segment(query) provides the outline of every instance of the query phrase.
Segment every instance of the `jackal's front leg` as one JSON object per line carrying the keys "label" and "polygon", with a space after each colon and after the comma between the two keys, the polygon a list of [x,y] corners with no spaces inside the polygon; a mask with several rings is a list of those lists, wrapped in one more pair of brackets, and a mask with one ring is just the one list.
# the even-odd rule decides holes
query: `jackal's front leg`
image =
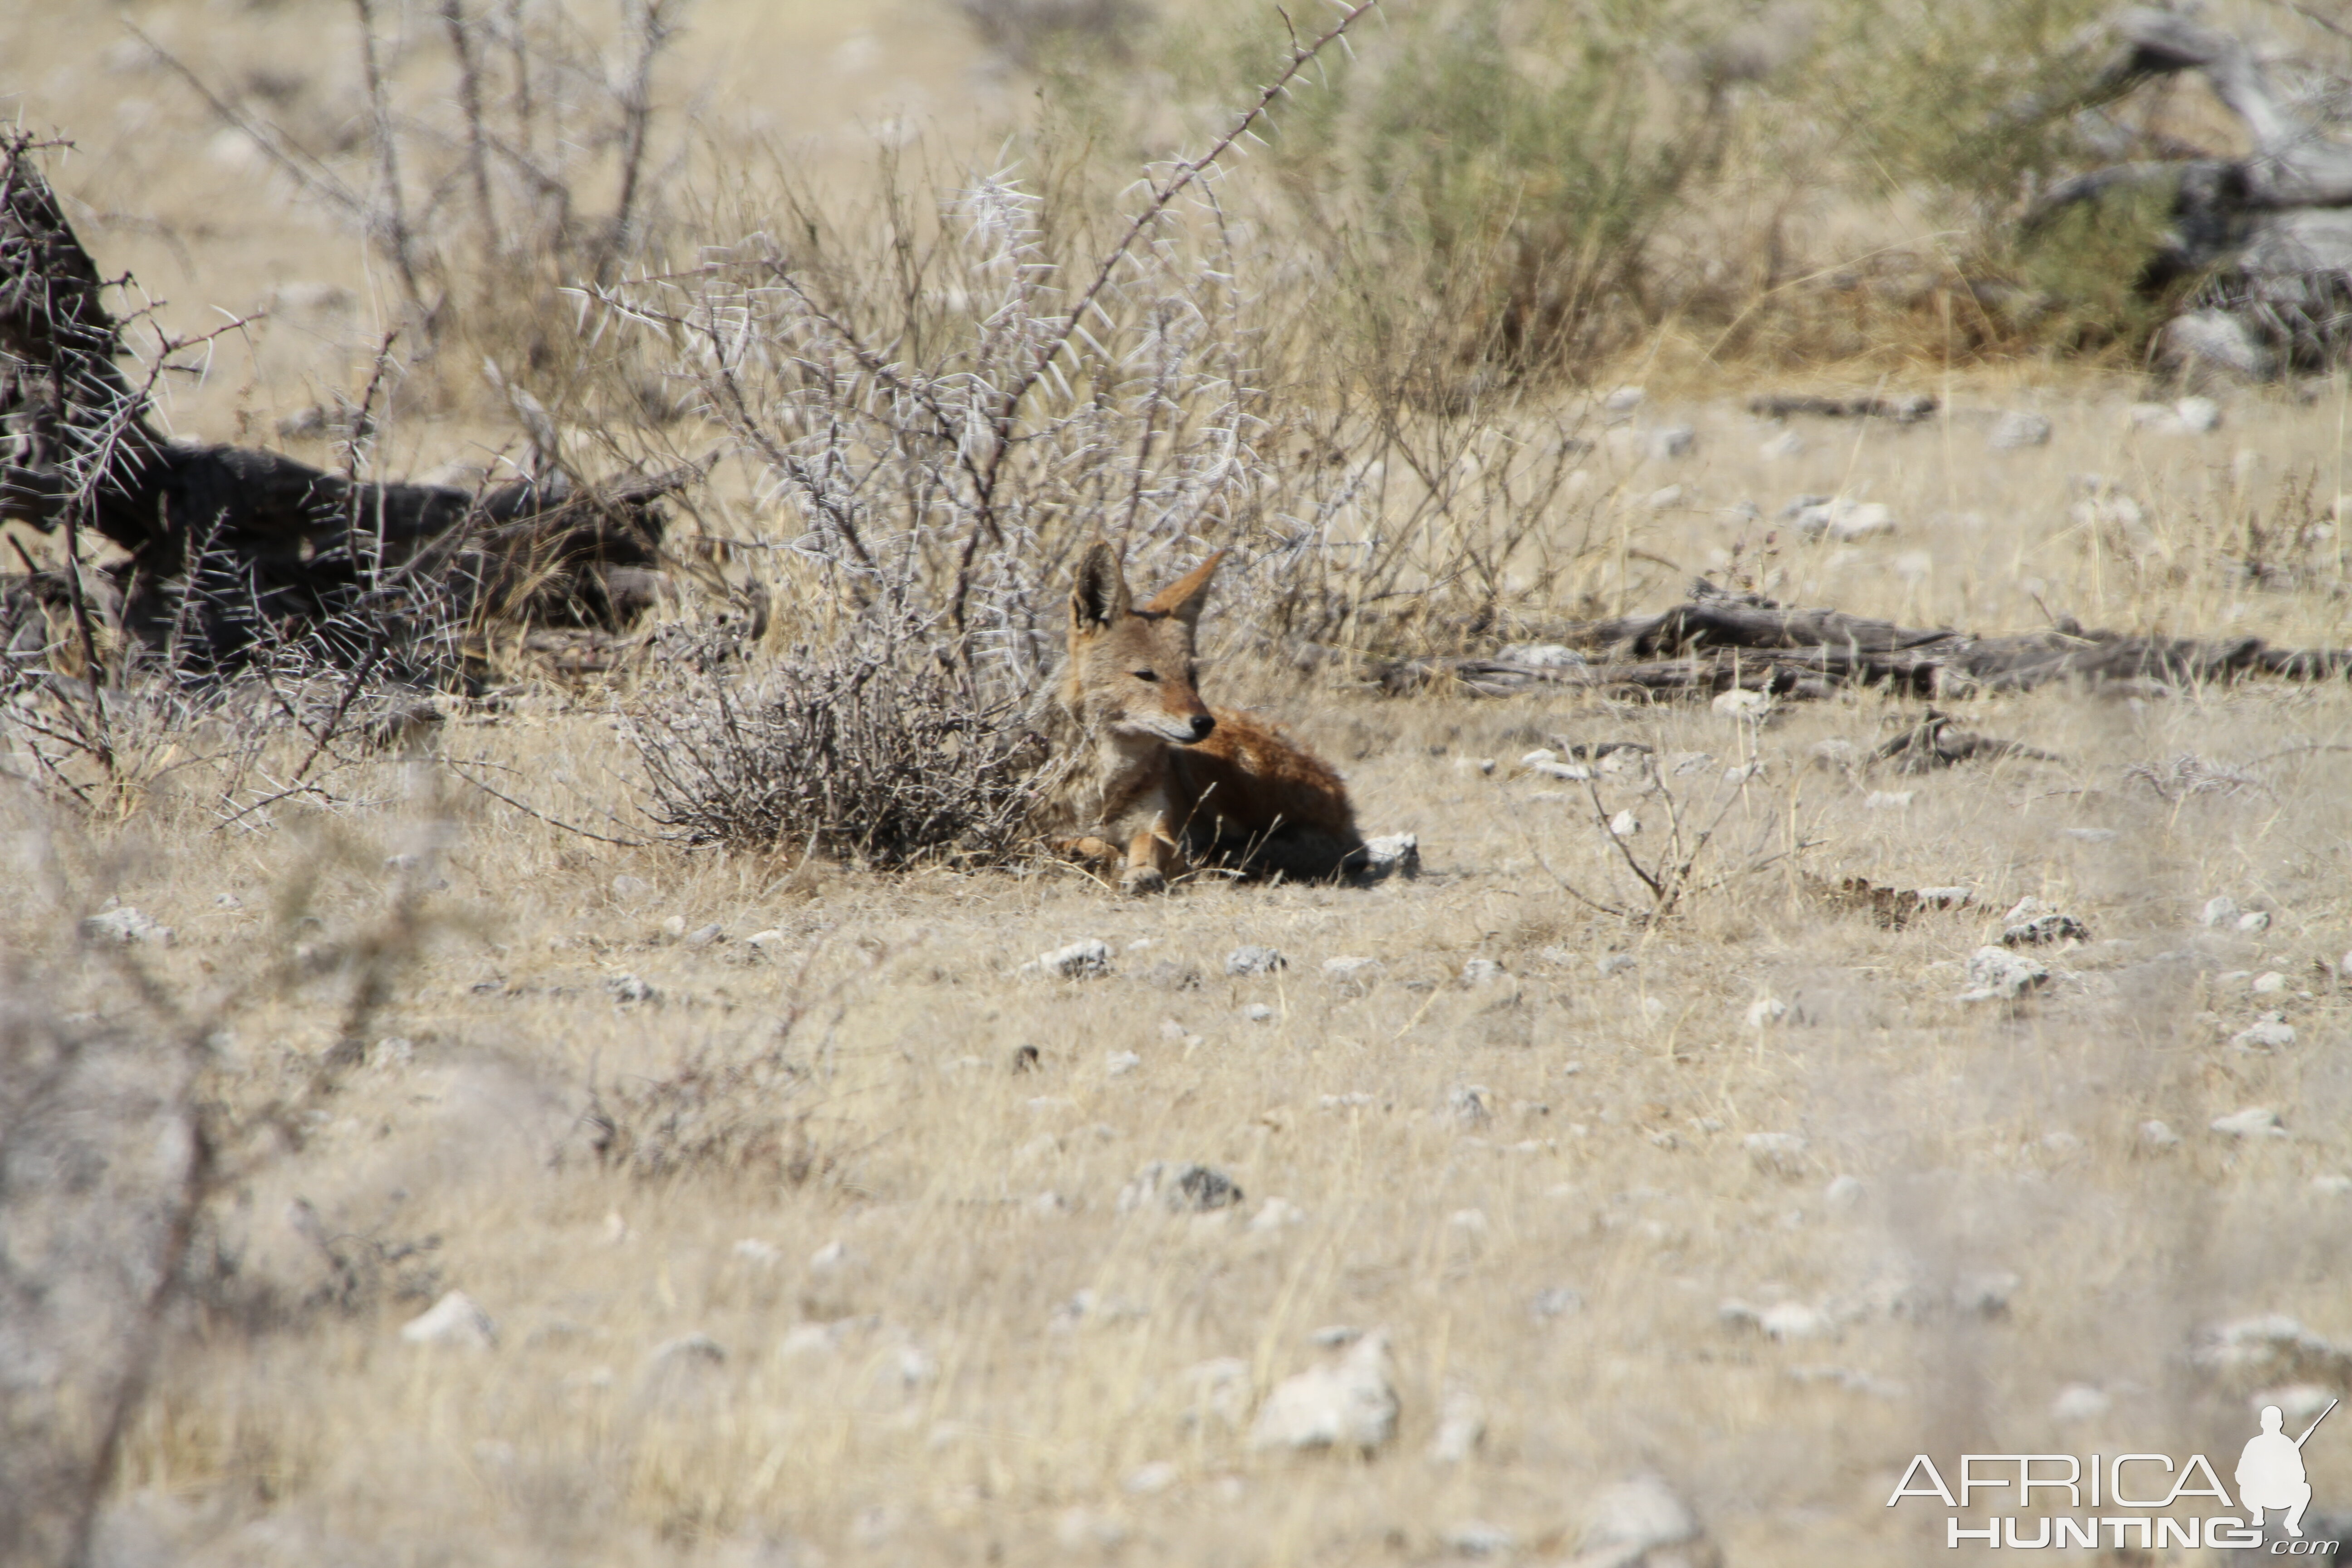
{"label": "jackal's front leg", "polygon": [[1178,867],[1179,856],[1174,839],[1168,830],[1165,812],[1154,812],[1148,826],[1132,835],[1128,847],[1127,863],[1119,883],[1124,892],[1139,895],[1164,890],[1169,877]]}

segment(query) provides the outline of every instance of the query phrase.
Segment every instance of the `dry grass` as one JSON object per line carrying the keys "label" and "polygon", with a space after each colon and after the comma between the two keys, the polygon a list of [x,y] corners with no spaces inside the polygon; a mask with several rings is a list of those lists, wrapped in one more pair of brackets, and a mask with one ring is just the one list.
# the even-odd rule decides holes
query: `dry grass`
{"label": "dry grass", "polygon": [[[2228,1449],[2250,1430],[2242,1396],[2185,1370],[2189,1330],[2218,1316],[2283,1310],[2342,1341],[2352,1209],[2309,1179],[2349,1172],[2347,952],[2351,694],[2252,686],[2145,703],[2060,691],[1967,703],[1967,727],[2061,753],[1917,777],[1856,778],[1811,763],[1823,739],[1869,749],[1916,710],[1861,694],[1748,728],[1717,713],[1541,700],[1389,701],[1237,660],[1206,674],[1214,701],[1265,707],[1347,773],[1367,831],[1418,833],[1430,874],[1366,890],[1200,886],[1127,902],[1067,872],[869,876],[793,857],[605,843],[513,810],[468,779],[614,840],[651,837],[620,687],[533,688],[453,714],[431,755],[337,754],[295,795],[226,826],[199,735],[114,820],[71,816],[11,781],[0,799],[0,1004],[128,1039],[183,1037],[73,933],[111,897],[175,929],[175,945],[131,951],[181,1008],[224,1007],[205,1111],[241,1130],[155,1389],[129,1432],[100,1560],[113,1563],[1430,1562],[1462,1521],[1505,1525],[1533,1562],[1570,1556],[1590,1496],[1632,1468],[1666,1473],[1741,1567],[1939,1558],[1912,1513],[1879,1506],[1915,1451]],[[1791,457],[1671,339],[1622,372],[1657,391],[1620,426],[1571,404],[1523,414],[1591,437],[1535,536],[1496,547],[1494,597],[1558,615],[1655,605],[1703,570],[1856,612],[2003,630],[2059,614],[2138,629],[2347,644],[2342,534],[2344,393],[2242,395],[2213,435],[2132,434],[2126,382],[1990,373],[1934,384],[1948,416],[1916,427],[1803,423]],[[1645,929],[1591,913],[1558,884],[1633,894],[1583,796],[1511,765],[1553,734],[1712,752],[1719,765],[1670,779],[1704,805],[1733,762],[1765,763],[1726,816],[1727,868],[1811,844]],[[299,241],[286,210],[144,132],[93,150],[92,206],[188,224],[184,298],[243,305],[237,280],[361,279],[355,239]],[[1391,1331],[1403,1426],[1375,1461],[1270,1459],[1196,1404],[1189,1369],[1237,1356],[1255,1394],[1317,1358],[1307,1335],[1331,1322]],[[184,428],[257,433],[366,363],[364,311],[269,332],[181,403]],[[2030,894],[2089,924],[2047,992],[2013,1011],[1959,1005],[1960,963]],[[849,42],[830,7],[709,5],[686,50],[738,43],[733,81]],[[66,120],[102,121],[88,10],[61,5],[0,25]],[[876,12],[885,78],[922,82],[942,118],[972,83],[920,7]],[[1811,898],[1806,876],[1974,887],[1974,903],[1889,930]],[[1118,1213],[1119,1187],[1153,1159],[1213,1164],[1248,1195],[1212,1216]],[[1875,1302],[1832,1339],[1776,1344],[1719,1322],[1724,1300]],[[1851,545],[1796,541],[1774,515],[1801,492],[1886,502],[1899,531]],[[395,1331],[443,1288],[463,1289],[499,1321],[493,1351],[419,1350]],[[509,437],[463,405],[409,418],[380,461]],[[366,1007],[353,1004],[404,892],[422,889],[420,947]],[[1453,1387],[1486,1402],[1484,1448],[1452,1468],[1423,1456]],[[1110,977],[1071,983],[1020,973],[1042,951],[1090,936],[1118,950]],[[1909,1308],[1983,1270],[2020,1277],[2005,1317]],[[2017,406],[2053,416],[2050,447],[1990,453],[1990,416]],[[2294,1136],[2238,1144],[2203,1131],[2212,1117],[2264,1104]],[[2308,1453],[2322,1505],[2352,1489],[2352,1449],[2321,1436]],[[2216,892],[2273,915],[2255,937],[2195,926]],[[707,518],[767,546],[789,531],[737,493]],[[2275,1005],[2299,1034],[2284,1051],[2237,1050],[2230,1037]],[[2186,752],[2258,782],[2160,795]],[[2060,1426],[2052,1398],[2078,1381],[2112,1395],[2106,1416]],[[1223,956],[1245,942],[1285,951],[1287,970],[1231,979]],[[170,246],[114,220],[97,236],[164,272]],[[862,101],[822,71],[807,103],[845,123]],[[1742,1138],[1801,1132],[1801,1157],[1759,1163]],[[1401,490],[1393,507],[1434,538],[1450,514]],[[262,13],[231,13],[219,47],[258,47]],[[1649,429],[1692,425],[1692,456],[1654,457]],[[1338,987],[1322,962],[1377,958],[1369,986]],[[2231,973],[2276,971],[2288,989],[2261,1004]],[[2136,1129],[2156,1117],[2186,1141],[2152,1152]],[[320,1079],[359,1020],[362,1060]],[[726,1359],[654,1352],[702,1333]],[[1564,1288],[1581,1307],[1541,1317],[1538,1294]],[[1304,1217],[1253,1228],[1270,1197]]]}

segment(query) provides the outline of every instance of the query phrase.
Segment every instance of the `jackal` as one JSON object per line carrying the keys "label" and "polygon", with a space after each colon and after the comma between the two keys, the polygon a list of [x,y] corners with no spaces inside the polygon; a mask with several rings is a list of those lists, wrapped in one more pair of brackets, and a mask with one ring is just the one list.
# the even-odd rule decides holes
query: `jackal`
{"label": "jackal", "polygon": [[1066,662],[1044,717],[1057,756],[1043,818],[1056,852],[1118,869],[1126,891],[1152,892],[1191,865],[1218,865],[1245,873],[1320,880],[1347,876],[1361,868],[1364,847],[1339,773],[1267,725],[1233,711],[1208,708],[1199,697],[1194,649],[1197,626],[1222,552],[1141,605],[1136,606],[1112,546],[1098,541],[1085,552],[1074,582]]}

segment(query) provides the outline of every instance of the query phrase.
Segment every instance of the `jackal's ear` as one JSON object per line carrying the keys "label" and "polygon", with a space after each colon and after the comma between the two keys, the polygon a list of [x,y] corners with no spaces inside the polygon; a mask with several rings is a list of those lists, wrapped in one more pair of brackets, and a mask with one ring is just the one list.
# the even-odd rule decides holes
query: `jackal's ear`
{"label": "jackal's ear", "polygon": [[1184,577],[1160,592],[1143,607],[1147,612],[1171,616],[1190,626],[1196,626],[1205,605],[1209,588],[1218,566],[1226,552],[1220,550]]}
{"label": "jackal's ear", "polygon": [[1078,565],[1071,602],[1072,633],[1101,630],[1131,612],[1132,598],[1116,553],[1109,542],[1098,541],[1088,548]]}

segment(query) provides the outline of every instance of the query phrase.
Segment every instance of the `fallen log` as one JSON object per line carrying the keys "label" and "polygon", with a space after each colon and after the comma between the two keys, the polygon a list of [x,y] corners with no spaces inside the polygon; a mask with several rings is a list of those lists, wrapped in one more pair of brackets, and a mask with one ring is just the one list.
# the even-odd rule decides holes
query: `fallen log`
{"label": "fallen log", "polygon": [[[107,281],[65,217],[34,156],[43,145],[18,132],[0,138],[0,520],[64,535],[68,560],[63,576],[87,645],[97,615],[137,647],[191,673],[236,669],[261,647],[307,639],[331,660],[375,659],[462,639],[493,619],[618,630],[647,605],[667,521],[659,500],[701,477],[700,464],[600,485],[577,486],[557,471],[481,489],[361,480],[268,451],[168,440],[153,423],[147,389],[124,374],[123,328],[103,300]],[[2,602],[26,605],[58,590],[29,573]],[[124,554],[100,570],[84,557],[92,533]]]}
{"label": "fallen log", "polygon": [[2275,649],[2253,636],[2210,642],[2083,628],[2069,617],[2044,632],[1984,637],[1948,628],[1913,628],[1826,609],[1788,608],[1759,595],[1729,593],[1703,579],[1693,584],[1689,599],[1659,614],[1612,618],[1559,629],[1559,644],[1544,646],[1538,657],[1493,656],[1380,661],[1370,671],[1375,684],[1391,695],[1436,689],[1486,698],[1564,688],[1615,698],[1703,697],[1739,689],[1794,700],[1819,698],[1845,686],[1878,686],[1921,698],[2030,689],[2063,681],[2149,691],[2261,676],[2307,682],[2352,675],[2352,649]]}

